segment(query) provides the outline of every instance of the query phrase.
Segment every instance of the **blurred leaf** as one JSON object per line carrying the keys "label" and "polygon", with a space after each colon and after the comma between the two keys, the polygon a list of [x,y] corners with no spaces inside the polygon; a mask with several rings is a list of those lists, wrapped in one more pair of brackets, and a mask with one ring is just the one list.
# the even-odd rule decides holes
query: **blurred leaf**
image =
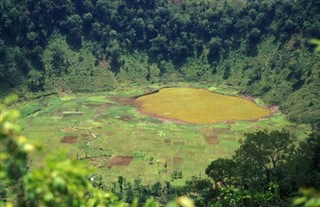
{"label": "blurred leaf", "polygon": [[8,105],[14,102],[18,99],[18,96],[16,94],[12,94],[10,95],[5,97],[3,101],[5,105]]}
{"label": "blurred leaf", "polygon": [[318,46],[315,48],[316,53],[317,52],[320,52],[320,40],[318,39],[311,39],[310,38],[309,43],[313,44]]}

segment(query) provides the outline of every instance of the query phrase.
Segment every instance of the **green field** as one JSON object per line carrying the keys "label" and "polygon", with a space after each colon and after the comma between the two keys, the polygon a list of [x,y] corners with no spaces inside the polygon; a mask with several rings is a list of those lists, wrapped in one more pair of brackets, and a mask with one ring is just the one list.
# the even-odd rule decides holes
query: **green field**
{"label": "green field", "polygon": [[[300,132],[308,131],[308,125],[299,125],[288,122],[283,114],[278,112],[271,117],[252,122],[245,121],[213,124],[180,124],[160,121],[138,113],[133,104],[125,104],[114,97],[127,97],[142,94],[151,90],[159,88],[159,85],[141,86],[124,87],[120,89],[108,92],[89,94],[55,95],[35,100],[26,101],[15,105],[21,112],[22,116],[19,122],[22,128],[22,133],[32,140],[40,143],[43,147],[43,152],[31,154],[30,166],[40,165],[44,154],[65,151],[70,158],[83,160],[96,167],[108,185],[117,180],[118,176],[123,176],[130,180],[141,178],[146,185],[158,181],[162,182],[171,180],[173,184],[179,185],[192,176],[204,176],[203,171],[211,161],[220,157],[231,157],[243,140],[243,133],[252,132],[263,129],[277,129],[288,128],[292,133],[299,132],[298,137],[302,138],[306,135]],[[178,172],[182,172],[182,178],[172,180],[172,174]],[[181,83],[176,85],[183,87],[187,84]],[[213,86],[201,86],[209,88]],[[194,87],[199,86],[194,83]]]}

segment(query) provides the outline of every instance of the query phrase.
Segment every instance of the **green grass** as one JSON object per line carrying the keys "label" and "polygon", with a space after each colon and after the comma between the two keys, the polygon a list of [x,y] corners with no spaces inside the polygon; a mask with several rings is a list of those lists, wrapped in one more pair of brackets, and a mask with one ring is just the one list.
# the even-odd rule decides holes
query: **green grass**
{"label": "green grass", "polygon": [[[167,123],[137,113],[133,106],[124,106],[114,102],[108,106],[103,105],[107,103],[111,103],[110,98],[116,96],[130,96],[139,94],[158,87],[154,85],[149,86],[135,86],[131,88],[125,87],[112,92],[89,94],[74,94],[63,98],[56,96],[48,97],[39,102],[35,101],[21,103],[16,107],[21,110],[23,115],[19,121],[22,128],[22,133],[32,140],[41,144],[44,150],[40,153],[33,153],[31,157],[31,166],[39,166],[45,154],[63,150],[67,152],[70,158],[107,156],[99,165],[104,166],[96,170],[104,177],[107,184],[117,180],[118,176],[123,176],[130,180],[140,177],[146,185],[158,181],[162,182],[171,180],[171,173],[175,171],[183,171],[183,179],[174,180],[172,184],[181,185],[187,179],[202,172],[211,161],[220,157],[230,157],[240,145],[238,141],[242,139],[244,133],[265,129],[278,129],[287,128],[297,133],[300,140],[307,134],[302,131],[309,131],[309,126],[290,123],[286,120],[285,116],[279,113],[272,117],[263,119],[257,122],[238,122],[200,125]],[[108,169],[106,161],[109,157],[132,155],[133,159],[129,166],[114,166]],[[207,144],[202,134],[203,128],[212,128],[213,132],[219,139],[219,144],[213,145]],[[78,137],[77,143],[70,144],[60,142],[65,135],[74,135]],[[72,115],[65,117],[64,112],[73,112],[77,111],[84,113],[81,115]],[[156,163],[152,165],[149,164],[150,156],[159,161],[159,168]],[[93,165],[98,164],[88,159],[81,159]],[[181,157],[181,162],[175,163],[172,159]],[[168,165],[167,172],[164,172],[164,163]],[[171,139],[171,144],[165,143],[165,139]],[[185,83],[179,83],[179,86],[187,87]]]}

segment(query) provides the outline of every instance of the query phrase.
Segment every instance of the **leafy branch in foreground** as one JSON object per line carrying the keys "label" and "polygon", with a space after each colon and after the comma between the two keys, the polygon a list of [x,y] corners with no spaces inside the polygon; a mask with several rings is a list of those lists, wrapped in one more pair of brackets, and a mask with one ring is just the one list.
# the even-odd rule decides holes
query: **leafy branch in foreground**
{"label": "leafy branch in foreground", "polygon": [[[10,207],[14,206],[25,207],[54,207],[58,206],[63,207],[102,207],[106,206],[115,207],[126,207],[130,206],[135,207],[139,206],[137,198],[130,204],[120,201],[118,197],[113,194],[94,187],[88,178],[93,173],[94,169],[90,168],[84,163],[77,161],[68,159],[64,153],[57,153],[46,157],[43,167],[33,169],[28,172],[27,159],[29,153],[40,148],[38,145],[30,143],[26,138],[20,134],[20,127],[14,123],[20,114],[17,110],[8,109],[7,106],[18,98],[15,96],[11,96],[0,101],[0,107],[1,111],[0,118],[0,142],[1,140],[0,150],[0,206]],[[193,201],[186,197],[182,196],[171,202],[166,206],[171,207],[194,207]],[[148,199],[143,206],[148,207],[159,207],[158,203],[152,199]]]}
{"label": "leafy branch in foreground", "polygon": [[312,39],[308,41],[310,42],[309,43],[316,45],[315,51],[318,52],[320,52],[320,40],[318,39]]}
{"label": "leafy branch in foreground", "polygon": [[313,189],[307,188],[309,189],[300,189],[301,196],[295,198],[293,202],[294,205],[296,206],[313,207],[319,207],[320,205],[320,192]]}
{"label": "leafy branch in foreground", "polygon": [[[0,110],[1,108],[0,121],[0,140],[2,144],[0,146],[0,181],[0,189],[1,189],[0,206],[49,206],[88,207],[109,206],[120,207],[129,206],[126,203],[119,201],[117,197],[112,194],[93,187],[88,178],[92,170],[88,169],[85,165],[72,160],[66,159],[65,155],[52,155],[47,158],[44,166],[38,169],[27,170],[27,157],[30,152],[38,148],[38,146],[29,142],[24,136],[20,135],[20,127],[13,122],[19,117],[19,111],[6,108],[6,106],[16,100],[17,96],[10,96],[1,101]],[[156,202],[149,200],[145,206],[158,206]],[[137,202],[133,202],[132,207],[137,206]],[[12,198],[8,194],[13,194]]]}

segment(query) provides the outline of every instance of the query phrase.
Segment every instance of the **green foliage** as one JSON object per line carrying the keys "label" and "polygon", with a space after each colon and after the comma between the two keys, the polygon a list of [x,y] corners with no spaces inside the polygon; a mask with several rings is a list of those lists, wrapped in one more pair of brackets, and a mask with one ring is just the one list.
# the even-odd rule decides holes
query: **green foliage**
{"label": "green foliage", "polygon": [[320,40],[316,39],[311,39],[309,42],[312,44],[316,45],[315,51],[318,52],[320,52]]}
{"label": "green foliage", "polygon": [[[27,154],[34,150],[35,146],[29,142],[27,140],[24,136],[20,135],[20,127],[13,122],[20,116],[19,111],[7,109],[7,106],[17,99],[17,97],[12,95],[7,97],[0,102],[0,139],[1,143],[0,148],[0,181],[1,179],[0,186],[3,191],[1,193],[0,205],[7,200],[7,191],[13,186],[17,185],[17,183],[21,183],[21,179],[27,171]],[[17,201],[20,202],[20,200]]]}
{"label": "green foliage", "polygon": [[269,132],[263,131],[259,131],[256,133],[245,134],[246,138],[244,142],[236,152],[232,159],[219,159],[211,163],[206,170],[206,174],[215,182],[219,189],[219,194],[224,198],[219,202],[223,206],[232,204],[242,206],[272,206],[281,204],[282,193],[289,193],[289,189],[285,183],[288,181],[287,178],[291,179],[292,174],[287,172],[288,164],[292,162],[296,154],[296,150],[294,138],[291,134],[285,131],[273,131]]}
{"label": "green foliage", "polygon": [[[92,183],[90,182],[92,170],[85,164],[70,160],[64,154],[55,154],[47,158],[43,167],[37,168],[27,172],[27,157],[30,152],[34,150],[37,146],[29,142],[24,136],[20,135],[20,129],[18,125],[14,124],[20,113],[15,110],[8,110],[6,106],[16,99],[14,95],[1,100],[0,107],[1,111],[0,118],[0,139],[1,143],[0,150],[0,185],[1,189],[0,194],[0,205],[9,207],[13,204],[17,206],[81,206],[87,207],[94,206],[112,206],[123,207],[128,205],[123,202],[119,201],[117,197],[112,194],[93,187]],[[19,190],[12,193],[18,198],[13,202],[8,202],[7,193],[12,186]],[[148,200],[144,206],[158,206],[156,202]],[[136,200],[131,206],[137,206]]]}
{"label": "green foliage", "polygon": [[27,201],[27,205],[36,206],[110,206],[123,206],[114,195],[101,191],[98,189],[93,187],[89,180],[92,171],[84,165],[68,159],[62,154],[55,154],[47,158],[43,167],[31,171],[24,177],[25,193],[25,200]]}
{"label": "green foliage", "polygon": [[[319,80],[319,66],[310,50],[310,46],[306,40],[319,37],[319,16],[320,6],[317,1],[235,1],[228,0],[224,1],[211,0],[207,1],[132,1],[98,1],[88,0],[79,2],[74,0],[57,2],[46,0],[36,3],[24,0],[18,3],[7,1],[1,4],[0,20],[0,56],[3,61],[0,65],[0,82],[3,93],[16,88],[19,92],[49,90],[95,91],[110,90],[117,86],[116,76],[121,82],[161,82],[186,80],[197,81],[212,81],[242,87],[247,94],[261,96],[269,104],[281,105],[293,120],[313,123],[317,122],[318,108],[319,93],[312,93],[301,99],[301,93],[317,87]],[[311,43],[318,44],[317,40],[312,39]],[[32,11],[29,15],[23,11]]]}
{"label": "green foliage", "polygon": [[[134,53],[130,55],[125,55],[120,57],[120,62],[122,63],[120,69],[120,71],[117,77],[118,81],[123,83],[127,81],[129,81],[132,83],[136,82],[137,83],[145,83],[150,75],[149,73],[148,56],[144,54]],[[153,73],[153,78],[155,78],[156,73]]]}
{"label": "green foliage", "polygon": [[[250,206],[268,206],[268,202],[273,200],[275,196],[274,193],[274,188],[272,185],[267,191],[263,192],[254,192],[244,189],[235,188],[234,186],[228,186],[220,188],[220,193],[223,199],[220,200],[213,205],[218,207],[229,206],[245,206],[243,205]],[[246,203],[245,200],[250,200]]]}
{"label": "green foliage", "polygon": [[295,198],[293,202],[293,203],[295,206],[312,207],[319,207],[320,205],[320,196],[319,192],[313,189],[301,189],[300,192],[301,195],[300,196]]}
{"label": "green foliage", "polygon": [[212,79],[211,68],[209,64],[207,59],[203,56],[202,56],[199,58],[186,60],[188,61],[181,67],[181,71],[184,76],[186,79],[187,80],[193,82],[204,80],[204,81],[208,81]]}
{"label": "green foliage", "polygon": [[100,91],[113,89],[117,83],[114,76],[111,71],[108,70],[108,65],[95,66],[96,60],[88,48],[84,47],[78,52],[72,50],[68,45],[65,39],[57,36],[50,41],[43,55],[43,59],[45,68],[45,83],[44,87],[47,89],[54,89],[56,88],[64,90],[81,91]]}

